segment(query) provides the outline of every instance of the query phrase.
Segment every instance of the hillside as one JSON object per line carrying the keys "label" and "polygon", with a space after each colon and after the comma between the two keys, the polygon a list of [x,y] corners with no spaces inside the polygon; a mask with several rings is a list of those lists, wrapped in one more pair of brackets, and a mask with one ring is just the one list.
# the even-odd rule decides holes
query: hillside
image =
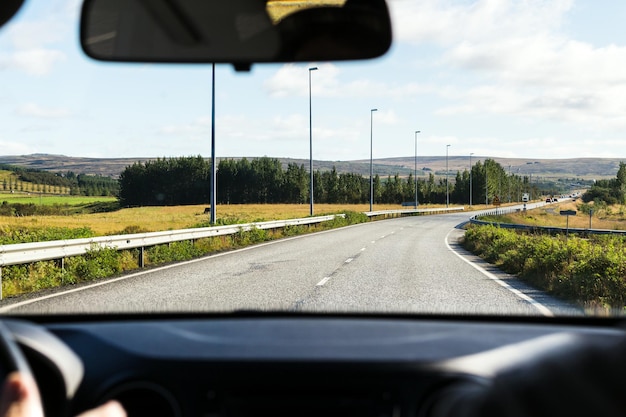
{"label": "hillside", "polygon": [[[515,174],[535,176],[545,178],[574,178],[595,179],[615,177],[620,162],[626,159],[612,158],[550,159],[523,159],[491,157],[506,169]],[[137,157],[133,158],[89,158],[42,154],[14,156],[0,156],[0,163],[57,172],[72,171],[76,173],[95,174],[112,177],[117,177],[127,166],[139,161],[143,162],[154,158]],[[374,159],[374,172],[382,176],[398,174],[405,176],[414,171],[414,156],[408,157]],[[320,161],[314,160],[314,169],[329,170],[334,166],[338,172],[350,172],[359,173],[365,176],[369,175],[369,160],[339,161]],[[418,176],[426,175],[430,172],[441,174],[445,172],[445,156],[418,156]],[[462,171],[469,168],[469,156],[449,156],[448,163],[450,172]],[[285,165],[291,162],[308,166],[308,159],[277,158]],[[472,163],[484,160],[485,156],[472,156]]]}

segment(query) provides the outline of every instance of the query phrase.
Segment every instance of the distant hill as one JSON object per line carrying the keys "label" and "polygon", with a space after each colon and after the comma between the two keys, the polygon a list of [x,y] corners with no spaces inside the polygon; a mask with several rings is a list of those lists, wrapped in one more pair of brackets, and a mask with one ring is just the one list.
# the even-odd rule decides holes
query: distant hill
{"label": "distant hill", "polygon": [[[490,157],[509,170],[514,174],[530,175],[547,178],[572,178],[595,179],[615,177],[620,161],[626,161],[626,158],[535,159],[525,159]],[[0,156],[0,163],[8,164],[56,172],[72,171],[77,174],[96,174],[116,178],[127,166],[137,162],[144,162],[155,158],[138,157],[132,158],[90,158],[43,154],[14,156]],[[414,171],[414,156],[408,157],[374,159],[374,172],[383,177],[398,174],[405,176]],[[369,160],[337,161],[323,161],[313,160],[314,169],[329,170],[334,166],[338,172],[354,172],[365,176],[369,175]],[[423,176],[431,172],[437,174],[445,174],[446,164],[445,156],[418,156],[418,175]],[[469,169],[469,156],[449,156],[448,161],[449,171],[453,173]],[[303,164],[308,167],[309,159],[278,158],[285,166],[289,163]],[[486,160],[485,156],[472,156],[472,163]]]}

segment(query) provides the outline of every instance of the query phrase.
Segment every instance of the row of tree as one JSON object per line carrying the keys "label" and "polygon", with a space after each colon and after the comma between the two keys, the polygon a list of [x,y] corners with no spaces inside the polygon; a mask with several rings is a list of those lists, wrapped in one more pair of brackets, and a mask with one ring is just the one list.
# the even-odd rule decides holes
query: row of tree
{"label": "row of tree", "polygon": [[3,191],[16,191],[49,192],[68,193],[72,195],[103,196],[118,196],[118,180],[98,175],[76,174],[72,171],[68,171],[63,173],[54,173],[30,168],[26,168],[5,164],[0,164],[0,170],[13,172],[16,176],[4,179],[1,185]]}
{"label": "row of tree", "polygon": [[28,192],[42,193],[61,194],[69,194],[70,190],[66,187],[43,184],[34,184],[29,182],[21,181],[14,179],[11,177],[8,179],[4,178],[0,186],[0,190],[9,192],[13,191]]}
{"label": "row of tree", "polygon": [[[431,173],[425,178],[415,179],[411,173],[406,179],[395,175],[382,179],[376,174],[370,186],[370,178],[354,173],[338,173],[335,168],[325,171],[313,171],[313,187],[314,201],[318,203],[367,203],[370,199],[370,189],[373,189],[374,202],[396,204],[415,201],[416,197],[419,203],[433,203],[470,204],[470,190],[472,204],[491,203],[496,195],[501,202],[510,201],[521,201],[523,193],[529,193],[534,197],[539,195],[539,190],[529,177],[509,174],[495,161],[488,159],[483,163],[478,162],[472,166],[471,171],[457,172],[447,185],[445,176],[437,178]],[[123,206],[198,204],[206,204],[209,200],[211,169],[210,162],[200,156],[192,157],[166,158],[132,164],[121,173],[119,180],[119,198]],[[225,159],[220,161],[217,171],[217,202],[221,204],[272,203],[308,203],[310,198],[310,174],[304,166],[292,163],[284,167],[278,159],[265,157],[252,159]]]}
{"label": "row of tree", "polygon": [[122,205],[127,206],[181,205],[202,204],[209,202],[210,163],[200,156],[195,157],[166,158],[143,162],[138,162],[126,168],[119,177],[119,198]]}

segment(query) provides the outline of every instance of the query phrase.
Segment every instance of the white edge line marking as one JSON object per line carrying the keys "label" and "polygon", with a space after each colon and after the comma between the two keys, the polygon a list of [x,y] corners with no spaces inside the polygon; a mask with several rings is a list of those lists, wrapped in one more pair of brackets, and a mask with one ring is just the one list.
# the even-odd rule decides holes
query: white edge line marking
{"label": "white edge line marking", "polygon": [[105,285],[155,272],[208,260],[214,258],[226,256],[261,247],[297,239],[344,230],[348,228],[369,224],[367,223],[358,223],[360,224],[351,225],[340,228],[328,230],[285,238],[280,239],[259,244],[238,249],[205,256],[173,264],[133,273],[116,278],[108,279],[104,281],[83,286],[79,288],[75,288],[11,304],[0,308],[0,313],[4,313],[16,308],[45,300]]}
{"label": "white edge line marking", "polygon": [[465,262],[486,276],[511,292],[520,298],[529,303],[538,310],[545,316],[549,317],[553,317],[554,313],[549,309],[538,301],[518,290],[512,287],[508,284],[500,279],[495,275],[487,271],[480,266],[468,260],[458,253],[449,245],[448,238],[453,229],[445,237],[444,241],[448,249]]}
{"label": "white edge line marking", "polygon": [[316,286],[322,286],[326,284],[331,278],[330,277],[326,277],[321,280],[321,281],[316,284]]}

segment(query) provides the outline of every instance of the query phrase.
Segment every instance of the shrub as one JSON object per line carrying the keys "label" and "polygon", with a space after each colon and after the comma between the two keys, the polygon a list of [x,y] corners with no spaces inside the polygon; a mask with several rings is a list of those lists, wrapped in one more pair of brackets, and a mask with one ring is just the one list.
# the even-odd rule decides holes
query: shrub
{"label": "shrub", "polygon": [[623,309],[626,304],[626,238],[621,236],[595,236],[587,240],[576,237],[565,238],[561,236],[554,237],[541,235],[535,235],[503,229],[493,226],[482,226],[468,228],[464,240],[464,247],[510,273],[515,274],[535,286],[558,296],[584,304],[599,304],[614,308]]}
{"label": "shrub", "polygon": [[95,246],[83,256],[68,258],[65,264],[67,269],[71,273],[80,281],[85,281],[114,275],[121,272],[120,261],[120,254],[115,248],[99,247]]}

